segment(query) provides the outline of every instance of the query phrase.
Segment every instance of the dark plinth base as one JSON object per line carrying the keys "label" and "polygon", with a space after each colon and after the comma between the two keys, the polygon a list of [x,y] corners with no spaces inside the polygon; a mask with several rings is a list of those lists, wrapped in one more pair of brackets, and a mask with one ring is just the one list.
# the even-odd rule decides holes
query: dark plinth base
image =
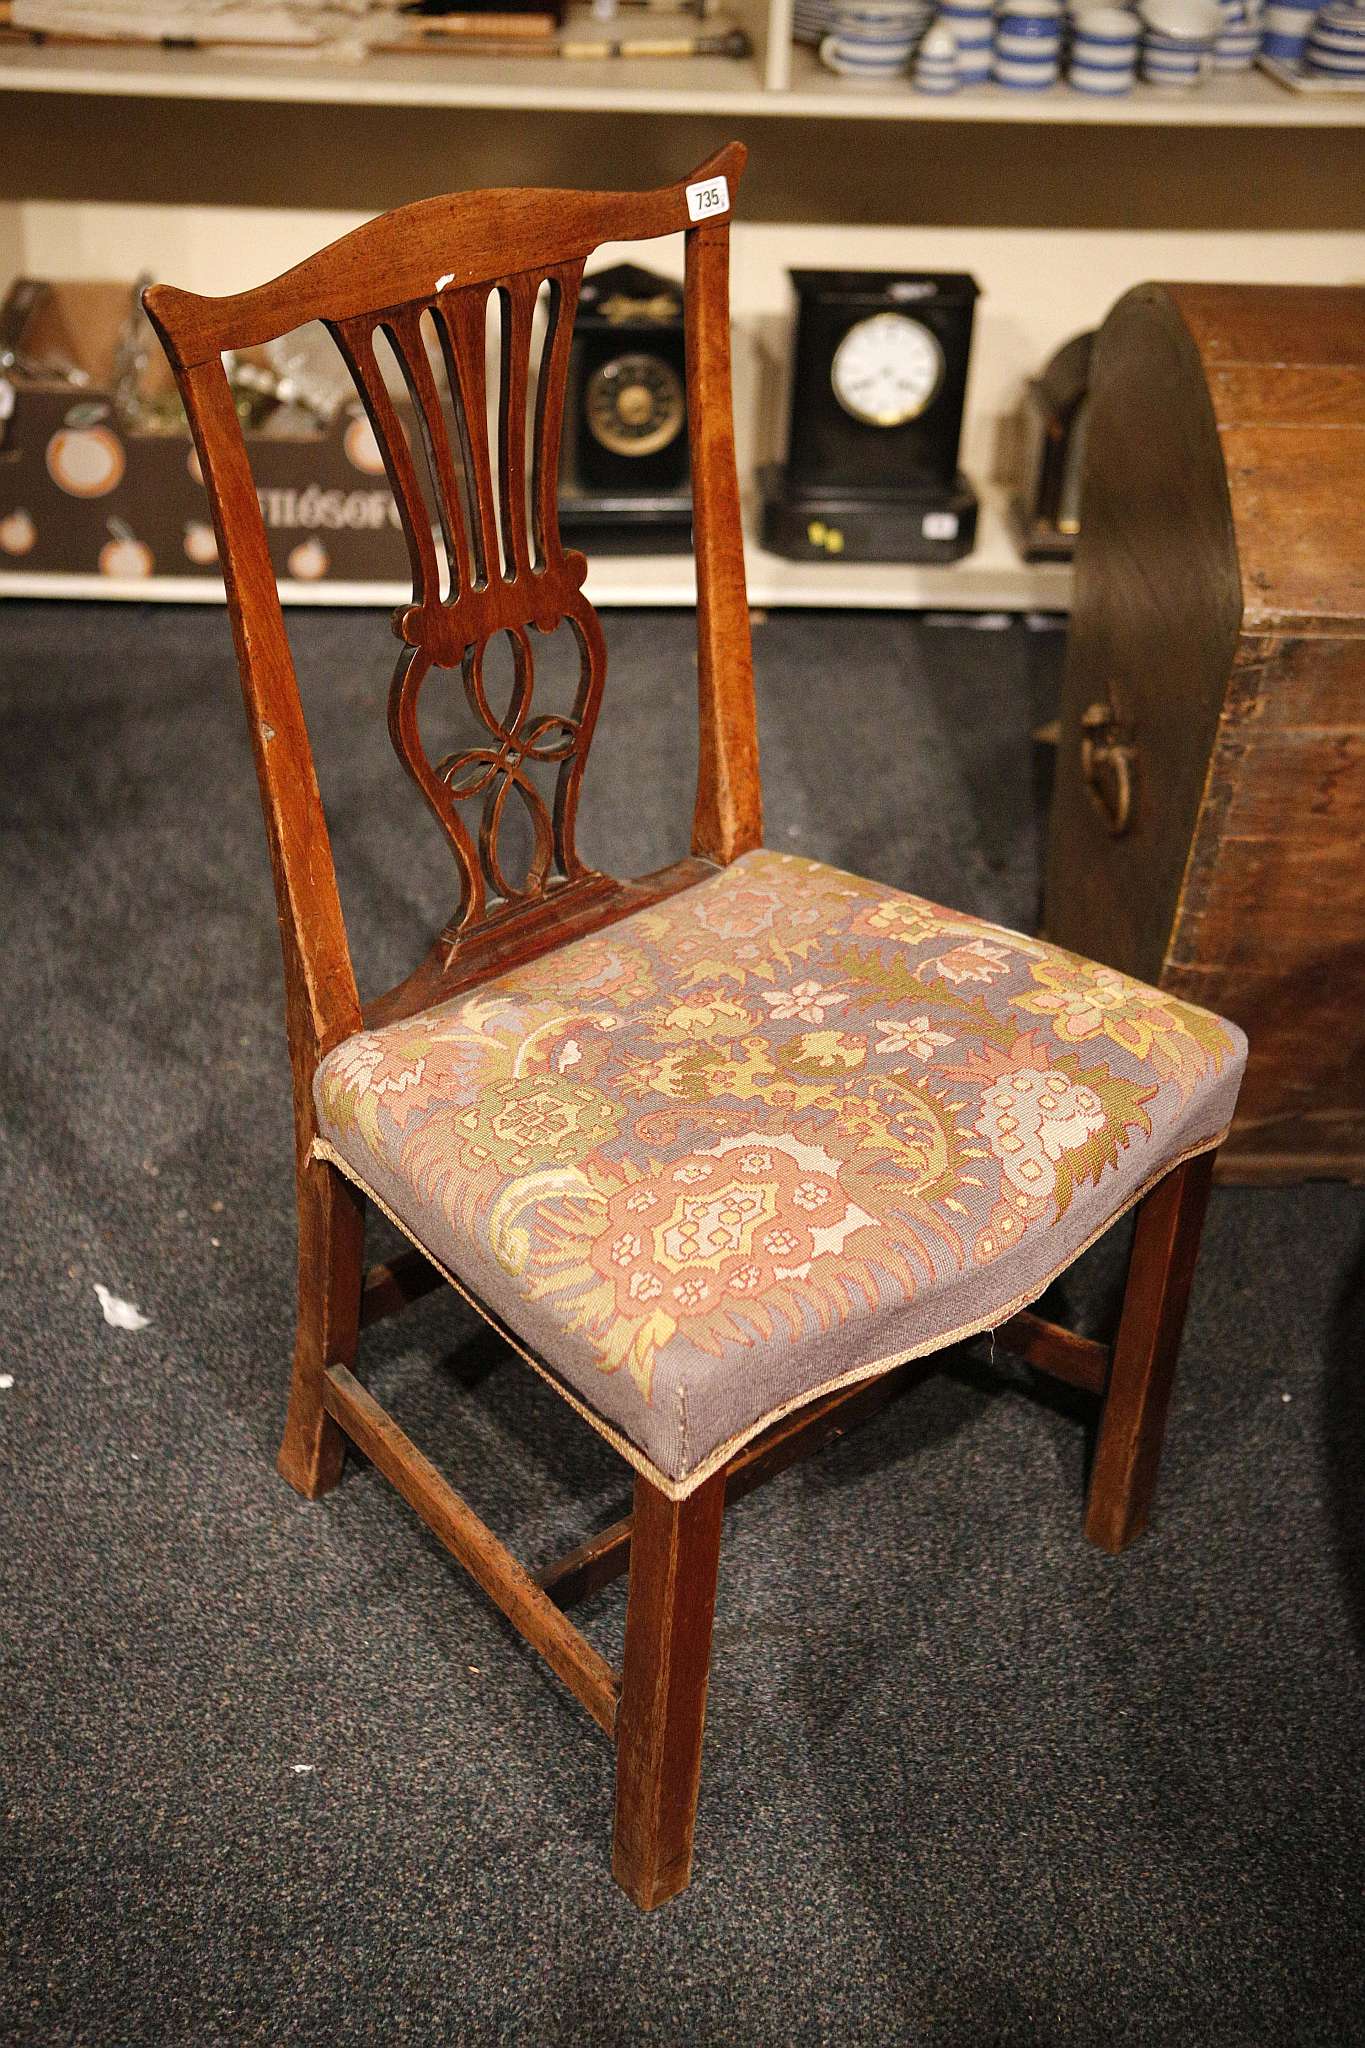
{"label": "dark plinth base", "polygon": [[771,552],[799,560],[946,563],[968,556],[974,546],[978,511],[976,495],[961,472],[950,486],[909,493],[855,493],[847,490],[818,492],[793,489],[784,466],[772,465],[759,472],[762,507],[761,543]]}
{"label": "dark plinth base", "polygon": [[589,497],[564,491],[559,499],[561,538],[569,545],[581,547],[590,557],[595,553],[629,553],[642,554],[691,553],[692,543],[692,508],[690,494],[650,497],[619,495]]}
{"label": "dark plinth base", "polygon": [[1028,563],[1068,563],[1073,560],[1077,536],[1076,531],[1065,531],[1038,513],[1032,506],[1017,498],[1010,505],[1010,522],[1018,541],[1022,559]]}

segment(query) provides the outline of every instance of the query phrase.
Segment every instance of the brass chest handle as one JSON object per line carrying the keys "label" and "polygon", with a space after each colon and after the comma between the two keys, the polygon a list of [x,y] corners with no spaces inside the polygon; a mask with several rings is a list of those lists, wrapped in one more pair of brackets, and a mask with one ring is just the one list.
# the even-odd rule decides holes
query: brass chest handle
{"label": "brass chest handle", "polygon": [[1110,704],[1093,704],[1082,715],[1080,755],[1082,778],[1110,833],[1117,837],[1127,833],[1132,823],[1135,804],[1138,760],[1136,743],[1124,733]]}

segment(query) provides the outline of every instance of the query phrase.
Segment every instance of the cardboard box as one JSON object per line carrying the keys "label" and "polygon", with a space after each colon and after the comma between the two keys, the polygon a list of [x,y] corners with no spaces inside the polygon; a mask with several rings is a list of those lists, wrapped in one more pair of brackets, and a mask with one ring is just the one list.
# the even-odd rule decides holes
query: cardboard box
{"label": "cardboard box", "polygon": [[[116,358],[132,299],[132,284],[86,281],[37,287],[21,280],[0,311],[0,327],[21,361],[0,373],[0,571],[95,575],[118,583],[168,577],[220,584],[215,540],[196,454],[188,432],[129,432],[115,402]],[[305,583],[411,583],[408,552],[372,431],[357,398],[344,405],[323,431],[284,438],[247,431],[247,441],[275,570],[281,579]],[[154,343],[138,383],[151,396],[172,386],[170,369]],[[24,369],[55,357],[80,367],[90,381],[83,387]]]}

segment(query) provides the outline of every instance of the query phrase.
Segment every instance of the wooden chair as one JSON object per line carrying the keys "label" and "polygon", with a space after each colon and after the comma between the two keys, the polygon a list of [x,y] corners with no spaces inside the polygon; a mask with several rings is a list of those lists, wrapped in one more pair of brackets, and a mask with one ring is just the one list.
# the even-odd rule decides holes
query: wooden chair
{"label": "wooden chair", "polygon": [[[337,1484],[348,1438],[386,1475],[618,1745],[614,1875],[642,1909],[678,1893],[689,1881],[722,1511],[730,1500],[882,1405],[906,1383],[905,1362],[983,1328],[1043,1372],[1095,1395],[1100,1416],[1085,1532],[1116,1552],[1145,1525],[1214,1152],[1230,1116],[1245,1047],[1231,1027],[1035,942],[795,858],[763,853],[751,656],[730,404],[728,217],[746,152],[734,143],[678,184],[643,194],[496,190],[424,201],[363,226],[269,285],[220,299],[154,286],[145,301],[183,392],[213,510],[278,894],[297,1132],[299,1321],[281,1473],[309,1499]],[[393,746],[441,825],[459,868],[459,909],[406,980],[362,1009],[264,527],[221,355],[324,320],[350,369],[382,452],[413,560],[414,597],[394,619],[402,650],[389,705]],[[599,243],[686,233],[687,396],[695,507],[700,763],[691,856],[636,882],[589,872],[575,849],[575,811],[605,673],[601,628],[581,589],[587,564],[558,541],[557,467],[573,311],[585,261]],[[636,1468],[634,1515],[537,1575],[522,1568],[353,1374],[359,1331],[446,1277]],[[1126,1302],[1112,1348],[1046,1322],[1024,1307],[1102,1228],[1140,1201]],[[423,682],[458,668],[487,743],[433,764],[424,751],[416,711]],[[619,1676],[566,1618],[566,1607],[630,1566],[624,1667]],[[533,719],[534,640],[567,619],[581,653],[573,711]],[[367,1273],[361,1250],[366,1197],[391,1212],[417,1249]],[[501,391],[490,452],[483,337],[490,291],[501,304]],[[489,704],[482,650],[507,634],[517,677],[506,714]],[[534,830],[527,873],[507,876],[500,832],[513,793]],[[380,330],[400,361],[419,432],[407,434],[375,355]],[[604,1217],[669,1212],[610,1241],[632,1278],[602,1262]],[[532,311],[546,281],[552,305],[531,405]],[[448,595],[424,495],[424,465],[446,539]],[[423,315],[435,322],[449,393],[423,341]],[[533,762],[557,777],[552,803],[536,793]]]}

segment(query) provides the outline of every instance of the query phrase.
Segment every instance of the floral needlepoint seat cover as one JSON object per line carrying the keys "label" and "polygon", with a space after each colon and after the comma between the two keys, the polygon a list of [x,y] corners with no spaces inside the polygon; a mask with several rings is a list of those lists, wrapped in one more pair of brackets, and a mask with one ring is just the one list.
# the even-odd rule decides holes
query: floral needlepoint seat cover
{"label": "floral needlepoint seat cover", "polygon": [[367,1190],[627,1452],[677,1494],[694,1485],[745,1437],[816,1392],[999,1322],[1035,1297],[1081,1248],[1177,1160],[1215,1144],[1231,1119],[1247,1049],[1241,1031],[1211,1014],[1043,943],[794,856],[757,851],[674,897],[413,1018],[345,1041],[316,1074],[319,1147]]}

